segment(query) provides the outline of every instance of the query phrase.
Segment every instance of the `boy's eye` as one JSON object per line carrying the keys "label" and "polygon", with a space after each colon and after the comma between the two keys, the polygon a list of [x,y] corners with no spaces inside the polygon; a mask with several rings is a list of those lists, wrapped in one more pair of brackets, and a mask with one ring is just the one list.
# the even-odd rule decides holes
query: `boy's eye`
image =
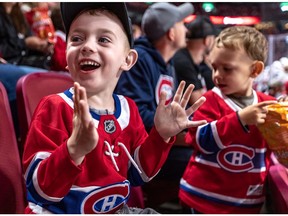
{"label": "boy's eye", "polygon": [[73,42],[77,42],[82,41],[81,37],[79,36],[71,36],[71,41]]}
{"label": "boy's eye", "polygon": [[99,37],[99,42],[103,43],[107,43],[111,41],[109,39],[105,37],[101,37],[100,39]]}
{"label": "boy's eye", "polygon": [[224,71],[228,72],[232,70],[232,68],[224,67],[224,69],[223,67]]}

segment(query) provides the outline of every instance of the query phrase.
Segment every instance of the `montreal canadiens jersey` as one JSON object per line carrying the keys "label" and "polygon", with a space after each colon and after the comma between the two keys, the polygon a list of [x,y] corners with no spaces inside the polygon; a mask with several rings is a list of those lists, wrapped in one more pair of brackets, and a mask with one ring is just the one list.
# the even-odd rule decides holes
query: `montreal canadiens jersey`
{"label": "montreal canadiens jersey", "polygon": [[[265,182],[269,166],[270,158],[270,152],[257,127],[249,125],[249,131],[245,131],[243,127],[238,120],[236,112],[242,109],[222,93],[216,86],[212,90],[205,93],[206,101],[194,114],[193,120],[199,120],[206,119],[208,123],[197,128],[190,128],[185,138],[187,143],[193,144],[194,151],[180,182],[180,189],[179,196],[182,201],[190,207],[204,213],[259,213],[265,199]],[[275,100],[275,98],[253,90],[254,99],[253,104],[268,100]]]}
{"label": "montreal canadiens jersey", "polygon": [[127,202],[130,192],[130,185],[141,185],[154,177],[159,171],[167,157],[175,138],[171,139],[170,143],[165,143],[154,127],[148,135],[145,129],[135,103],[131,99],[118,95],[113,95],[115,103],[115,114],[99,115],[90,110],[94,123],[99,135],[99,140],[96,148],[86,155],[81,165],[76,166],[69,156],[66,143],[72,132],[73,106],[73,88],[62,93],[48,96],[42,99],[35,111],[26,140],[23,161],[27,190],[28,206],[25,213],[47,213],[76,214],[85,213],[89,214],[98,213],[114,213]]}

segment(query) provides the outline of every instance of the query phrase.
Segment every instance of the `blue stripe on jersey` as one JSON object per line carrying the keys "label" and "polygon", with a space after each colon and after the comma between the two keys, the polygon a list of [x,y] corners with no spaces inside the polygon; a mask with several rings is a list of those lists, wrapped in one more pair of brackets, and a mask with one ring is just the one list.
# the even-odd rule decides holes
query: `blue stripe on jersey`
{"label": "blue stripe on jersey", "polygon": [[[115,110],[114,115],[116,119],[118,119],[121,113],[121,106],[120,101],[117,95],[115,94],[113,94],[113,98],[115,103]],[[73,94],[71,90],[73,88],[69,89],[65,91],[64,92],[65,95],[73,101]],[[100,119],[100,115],[97,114],[91,110],[90,109],[90,114],[91,114],[93,118],[99,121]]]}
{"label": "blue stripe on jersey", "polygon": [[220,150],[219,147],[216,142],[214,138],[212,130],[211,123],[206,125],[202,127],[201,127],[197,135],[197,139],[199,143],[198,143],[200,147],[208,153],[208,152],[213,153],[213,152],[217,152]]}
{"label": "blue stripe on jersey", "polygon": [[241,207],[246,208],[253,208],[257,207],[262,206],[264,202],[256,203],[250,203],[236,202],[228,201],[223,199],[219,199],[215,197],[212,197],[204,193],[199,192],[190,188],[189,188],[183,184],[180,184],[180,188],[185,191],[191,194],[202,198],[210,201],[215,202],[226,205]]}
{"label": "blue stripe on jersey", "polygon": [[38,203],[39,202],[43,204],[52,203],[52,202],[45,199],[37,193],[37,192],[34,186],[33,181],[33,174],[35,170],[38,165],[43,159],[39,159],[41,158],[37,159],[36,159],[31,166],[30,168],[29,166],[29,171],[27,176],[26,178],[27,196],[27,200],[34,203]]}
{"label": "blue stripe on jersey", "polygon": [[129,181],[132,186],[141,186],[145,183],[142,179],[137,169],[132,165],[131,165],[128,171],[128,179]]}

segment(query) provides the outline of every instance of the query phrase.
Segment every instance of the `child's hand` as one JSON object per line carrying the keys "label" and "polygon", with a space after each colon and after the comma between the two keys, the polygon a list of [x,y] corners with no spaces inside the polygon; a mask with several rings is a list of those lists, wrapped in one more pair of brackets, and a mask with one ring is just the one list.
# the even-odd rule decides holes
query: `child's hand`
{"label": "child's hand", "polygon": [[205,120],[197,121],[193,121],[189,120],[189,117],[205,102],[206,98],[202,97],[196,101],[193,105],[186,110],[186,107],[194,87],[194,86],[190,84],[183,95],[183,90],[185,85],[185,81],[181,81],[179,86],[171,103],[165,106],[166,97],[166,93],[161,91],[160,101],[155,113],[154,122],[156,129],[162,138],[167,142],[169,141],[170,137],[174,136],[185,129],[191,127],[195,127],[204,124],[208,122]]}
{"label": "child's hand", "polygon": [[279,97],[277,101],[279,102],[283,102],[288,101],[288,95],[281,95],[283,96]]}
{"label": "child's hand", "polygon": [[4,59],[0,57],[0,63],[3,64],[7,64],[7,61]]}
{"label": "child's hand", "polygon": [[243,125],[256,125],[261,124],[265,122],[266,114],[267,116],[268,111],[266,107],[268,105],[277,103],[277,101],[265,101],[254,105],[248,106],[242,110],[241,110],[238,112],[240,120]]}
{"label": "child's hand", "polygon": [[74,97],[73,95],[74,103],[73,129],[70,139],[68,139],[67,144],[68,150],[72,159],[77,165],[81,164],[83,160],[85,155],[92,151],[96,146],[99,140],[99,136],[97,131],[94,125],[91,115],[90,115],[88,102],[85,88],[80,86],[78,83],[74,83]]}

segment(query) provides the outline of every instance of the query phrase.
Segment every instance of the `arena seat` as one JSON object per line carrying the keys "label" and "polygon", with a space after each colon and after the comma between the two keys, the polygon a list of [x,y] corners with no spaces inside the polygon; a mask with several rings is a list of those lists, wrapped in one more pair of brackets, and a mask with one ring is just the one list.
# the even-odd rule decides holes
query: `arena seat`
{"label": "arena seat", "polygon": [[11,111],[6,90],[2,83],[0,81],[0,117],[1,121],[0,128],[0,185],[1,189],[0,198],[0,214],[23,214],[26,204],[26,188],[24,183],[24,179],[22,166],[19,154],[17,141],[12,118]]}
{"label": "arena seat", "polygon": [[269,195],[267,203],[271,206],[271,209],[272,213],[276,213],[279,214],[284,213],[288,213],[288,169],[282,165],[280,164],[275,164],[277,165],[272,165],[269,170],[268,179],[268,185]]}
{"label": "arena seat", "polygon": [[34,111],[36,107],[42,98],[50,94],[62,92],[68,88],[73,86],[73,81],[69,74],[67,73],[49,72],[45,73],[41,72],[37,73],[31,73],[21,77],[18,81],[16,86],[17,106],[18,115],[20,132],[19,149],[20,154],[22,157],[24,146],[25,140],[29,127],[32,117]]}

